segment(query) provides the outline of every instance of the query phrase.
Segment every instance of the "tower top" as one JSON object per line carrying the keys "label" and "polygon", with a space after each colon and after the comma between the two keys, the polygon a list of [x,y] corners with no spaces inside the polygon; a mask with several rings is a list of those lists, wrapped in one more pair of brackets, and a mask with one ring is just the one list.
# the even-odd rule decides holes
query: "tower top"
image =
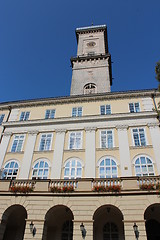
{"label": "tower top", "polygon": [[108,51],[107,29],[107,25],[101,25],[93,26],[94,25],[86,27],[76,28],[77,48],[77,56],[71,58],[72,70],[72,74],[71,95],[92,94],[106,92],[110,92],[110,87],[112,84],[111,60],[111,56]]}

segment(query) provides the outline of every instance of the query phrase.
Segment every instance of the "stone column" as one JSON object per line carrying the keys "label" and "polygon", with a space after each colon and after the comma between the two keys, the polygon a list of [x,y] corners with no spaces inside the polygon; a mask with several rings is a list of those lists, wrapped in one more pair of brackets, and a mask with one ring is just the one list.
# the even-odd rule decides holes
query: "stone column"
{"label": "stone column", "polygon": [[63,158],[64,142],[65,138],[65,134],[66,130],[58,129],[60,130],[56,130],[56,136],[54,152],[52,164],[51,169],[51,173],[50,178],[53,179],[60,179],[61,177],[62,162]]}
{"label": "stone column", "polygon": [[156,162],[158,175],[160,175],[160,160],[159,162],[160,158],[160,131],[159,126],[156,122],[155,124],[148,124],[148,128],[149,126],[152,142],[153,148],[155,156],[155,160]]}
{"label": "stone column", "polygon": [[127,132],[128,126],[122,125],[116,127],[118,131],[119,146],[120,160],[121,176],[125,177],[126,176],[132,176],[131,164],[129,148],[128,138],[128,134]]}
{"label": "stone column", "polygon": [[[44,227],[44,220],[32,220],[26,219],[26,225],[25,229],[24,238],[22,239],[27,240],[35,239],[38,240],[42,240]],[[32,221],[36,230],[35,229],[35,234],[34,237],[30,230],[30,225],[31,221]]]}
{"label": "stone column", "polygon": [[12,133],[10,132],[4,132],[1,144],[0,145],[0,167],[1,169],[4,159],[8,146],[10,139]]}
{"label": "stone column", "polygon": [[20,179],[27,179],[29,178],[29,174],[32,160],[34,150],[37,134],[39,132],[35,131],[32,131],[34,132],[28,132],[28,136],[27,143],[25,148],[24,155],[20,171],[19,178]]}
{"label": "stone column", "polygon": [[147,239],[146,234],[145,224],[145,220],[134,220],[136,221],[132,220],[134,221],[128,220],[124,220],[124,228],[125,236],[125,240],[135,240],[136,238],[135,239],[135,234],[133,228],[134,223],[136,223],[138,227],[139,235],[139,239],[141,240],[145,240]]}
{"label": "stone column", "polygon": [[94,148],[96,148],[95,143],[95,132],[96,128],[87,128],[85,129],[86,133],[86,141],[85,158],[85,178],[95,178],[95,169],[96,171],[95,162],[95,153],[96,149]]}
{"label": "stone column", "polygon": [[[80,224],[81,226],[82,221],[74,220],[73,221],[73,240],[82,240],[83,238],[82,239],[82,234],[80,228]],[[91,220],[89,221],[85,220],[87,221],[83,221],[84,228],[85,228],[86,232],[85,240],[93,240],[93,221]]]}

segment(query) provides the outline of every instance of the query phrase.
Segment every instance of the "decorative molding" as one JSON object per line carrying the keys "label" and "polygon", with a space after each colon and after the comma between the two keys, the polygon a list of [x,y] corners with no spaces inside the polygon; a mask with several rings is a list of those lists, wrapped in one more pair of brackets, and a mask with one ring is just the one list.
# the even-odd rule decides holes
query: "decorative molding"
{"label": "decorative molding", "polygon": [[159,123],[149,123],[146,125],[150,128],[154,128],[158,127],[159,129]]}
{"label": "decorative molding", "polygon": [[118,130],[126,130],[130,127],[127,125],[117,125],[116,128]]}
{"label": "decorative molding", "polygon": [[66,129],[55,129],[56,134],[61,134],[66,132]]}
{"label": "decorative molding", "polygon": [[12,135],[12,132],[4,132],[3,135],[3,137],[10,136]]}
{"label": "decorative molding", "polygon": [[36,131],[32,130],[34,131],[28,131],[28,135],[36,135],[40,132],[38,131]]}
{"label": "decorative molding", "polygon": [[87,132],[89,132],[96,131],[97,127],[86,127],[84,130]]}

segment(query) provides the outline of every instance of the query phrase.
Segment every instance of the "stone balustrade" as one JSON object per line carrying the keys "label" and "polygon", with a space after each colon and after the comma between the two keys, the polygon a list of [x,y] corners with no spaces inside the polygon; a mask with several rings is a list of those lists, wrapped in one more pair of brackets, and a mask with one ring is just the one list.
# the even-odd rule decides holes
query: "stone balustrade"
{"label": "stone balustrade", "polygon": [[[75,194],[79,192],[80,193],[91,192],[93,195],[93,191],[95,187],[104,187],[105,189],[109,187],[111,188],[114,186],[120,187],[120,190],[121,194],[128,192],[140,192],[146,190],[160,190],[160,176],[144,176],[142,177],[130,177],[108,178],[104,178],[106,179],[98,178],[93,179],[91,178],[86,178],[69,180],[59,179],[61,180],[56,179],[37,180],[18,180],[20,179],[12,180],[0,180],[0,192],[10,192],[12,187],[23,188],[32,188],[33,190],[31,194],[33,193],[40,192],[43,194],[43,192],[48,193],[50,193],[52,188],[59,189],[70,189],[68,190],[72,195],[73,191]],[[66,192],[68,191],[56,191],[60,193],[62,192]],[[144,185],[146,188],[143,188]],[[152,187],[151,189],[150,187],[151,185]],[[100,191],[103,192],[103,190]]]}

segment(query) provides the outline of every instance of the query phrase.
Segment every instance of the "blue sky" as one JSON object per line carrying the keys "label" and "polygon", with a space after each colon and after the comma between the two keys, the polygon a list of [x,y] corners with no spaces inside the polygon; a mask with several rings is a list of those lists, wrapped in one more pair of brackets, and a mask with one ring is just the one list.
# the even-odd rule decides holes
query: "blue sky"
{"label": "blue sky", "polygon": [[112,67],[113,82],[112,91],[119,91],[143,89],[157,88],[157,82],[155,79],[155,63],[160,60],[160,0],[91,0],[80,0],[82,1],[64,0],[0,0],[0,82],[1,89],[0,98],[0,102],[10,101],[15,100],[63,96],[69,95],[72,73],[70,61],[70,57],[76,55],[77,44],[75,34],[75,27],[90,26],[93,21],[93,25],[106,24],[108,29],[108,42],[113,64]]}

